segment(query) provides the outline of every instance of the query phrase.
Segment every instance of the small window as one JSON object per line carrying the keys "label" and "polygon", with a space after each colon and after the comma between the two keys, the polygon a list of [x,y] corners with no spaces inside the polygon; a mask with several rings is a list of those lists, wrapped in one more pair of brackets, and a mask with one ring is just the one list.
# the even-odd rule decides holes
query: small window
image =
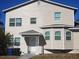
{"label": "small window", "polygon": [[71,40],[71,32],[67,31],[66,34],[66,40]]}
{"label": "small window", "polygon": [[22,19],[20,18],[16,18],[16,26],[21,26],[22,24]]}
{"label": "small window", "polygon": [[15,26],[15,18],[10,18],[9,26]]}
{"label": "small window", "polygon": [[31,18],[30,21],[31,24],[36,24],[36,18]]}
{"label": "small window", "polygon": [[16,46],[20,46],[20,37],[15,37],[15,41],[14,45]]}
{"label": "small window", "polygon": [[60,31],[56,31],[55,34],[55,40],[61,40],[61,32]]}
{"label": "small window", "polygon": [[55,21],[59,21],[61,17],[61,12],[55,12],[54,16],[55,20]]}
{"label": "small window", "polygon": [[50,40],[50,33],[51,32],[47,31],[45,33],[45,40]]}
{"label": "small window", "polygon": [[14,42],[14,39],[12,34],[11,36],[9,46],[13,46]]}

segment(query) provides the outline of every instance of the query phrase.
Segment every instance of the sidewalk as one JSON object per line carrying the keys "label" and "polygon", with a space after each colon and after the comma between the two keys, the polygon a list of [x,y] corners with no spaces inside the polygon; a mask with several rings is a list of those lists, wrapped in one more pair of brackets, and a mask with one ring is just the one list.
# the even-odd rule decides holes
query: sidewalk
{"label": "sidewalk", "polygon": [[18,59],[28,59],[36,55],[32,54],[24,54],[24,55],[19,57]]}

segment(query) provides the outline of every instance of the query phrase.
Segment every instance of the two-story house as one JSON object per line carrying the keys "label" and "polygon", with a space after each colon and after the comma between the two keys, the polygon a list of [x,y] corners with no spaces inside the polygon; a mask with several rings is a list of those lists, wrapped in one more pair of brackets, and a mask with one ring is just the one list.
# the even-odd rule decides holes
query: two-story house
{"label": "two-story house", "polygon": [[65,52],[76,53],[78,52],[79,54],[79,36],[78,38],[79,34],[79,29],[78,27],[74,27],[74,16],[76,12],[77,8],[69,6],[55,2],[48,0],[31,0],[27,2],[25,2],[23,3],[12,7],[4,10],[2,11],[6,14],[5,27],[5,33],[10,32],[12,35],[12,39],[11,37],[12,43],[13,43],[11,47],[8,48],[20,48],[20,51],[24,53],[39,54],[44,53],[48,53]]}

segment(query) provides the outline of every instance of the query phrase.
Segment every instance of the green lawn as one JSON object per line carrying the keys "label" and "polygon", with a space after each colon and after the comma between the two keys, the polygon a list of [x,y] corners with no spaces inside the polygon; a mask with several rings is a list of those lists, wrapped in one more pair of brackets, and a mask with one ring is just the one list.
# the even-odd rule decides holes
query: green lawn
{"label": "green lawn", "polygon": [[79,54],[43,54],[45,55],[41,55],[35,56],[32,58],[30,59],[79,59]]}

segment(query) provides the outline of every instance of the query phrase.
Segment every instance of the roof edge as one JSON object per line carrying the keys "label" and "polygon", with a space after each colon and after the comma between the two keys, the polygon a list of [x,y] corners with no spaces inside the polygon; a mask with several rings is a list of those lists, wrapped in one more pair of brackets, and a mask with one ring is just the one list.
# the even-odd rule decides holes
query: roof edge
{"label": "roof edge", "polygon": [[60,6],[62,7],[71,9],[76,11],[78,8],[70,6],[63,4],[52,1],[39,0],[32,0],[34,1],[31,0],[29,1],[27,1],[23,3],[19,4],[9,8],[2,10],[2,12],[7,12],[11,10],[15,9],[28,4],[38,1],[42,1],[48,3]]}
{"label": "roof edge", "polygon": [[31,3],[36,1],[29,0],[31,1],[27,1],[23,3],[16,5],[12,7],[7,8],[3,10],[2,11],[2,12],[6,12],[10,10],[14,9],[26,4]]}
{"label": "roof edge", "polygon": [[67,5],[65,5],[65,4],[52,1],[47,1],[43,0],[41,1],[47,2],[53,4],[59,5],[65,7],[75,10],[79,9],[78,8]]}

